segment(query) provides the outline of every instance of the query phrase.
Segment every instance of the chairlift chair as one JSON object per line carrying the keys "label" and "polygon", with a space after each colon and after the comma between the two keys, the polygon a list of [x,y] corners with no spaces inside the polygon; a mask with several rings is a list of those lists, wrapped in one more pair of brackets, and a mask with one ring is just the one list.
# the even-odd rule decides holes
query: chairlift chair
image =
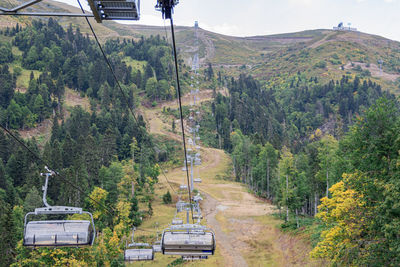
{"label": "chairlift chair", "polygon": [[[45,184],[42,188],[44,192],[43,195],[43,200],[45,207],[40,208],[36,208],[34,212],[28,212],[25,216],[23,246],[34,247],[45,246],[50,247],[60,247],[73,246],[78,247],[88,245],[93,245],[95,238],[95,227],[92,214],[89,212],[83,211],[82,208],[63,206],[51,206],[47,203],[46,194],[47,196],[48,178],[56,173],[51,171],[46,167],[48,173],[41,173],[41,175],[46,177]],[[70,214],[88,214],[92,221],[84,220],[58,220],[28,221],[28,217],[31,215],[67,215]]]}
{"label": "chairlift chair", "polygon": [[202,181],[202,179],[198,177],[199,178],[194,178],[194,182],[197,183],[201,183]]}
{"label": "chairlift chair", "polygon": [[136,229],[134,226],[132,233],[132,243],[127,245],[127,247],[124,252],[124,260],[127,261],[141,261],[154,260],[154,250],[153,246],[152,246],[147,243],[138,243],[134,242],[134,232]]}
{"label": "chairlift chair", "polygon": [[194,207],[193,214],[193,219],[200,220],[203,218],[201,210],[198,201]]}
{"label": "chairlift chair", "polygon": [[183,165],[182,171],[186,171],[187,170],[186,165],[186,163],[189,164],[191,163],[191,159],[189,155],[187,158],[187,161],[184,160]]}
{"label": "chairlift chair", "polygon": [[188,203],[185,202],[181,200],[178,200],[176,204],[176,209],[177,213],[184,211],[188,204]]}
{"label": "chairlift chair", "polygon": [[158,242],[157,240],[153,246],[153,250],[155,253],[160,252],[162,252],[161,243],[160,239]]}
{"label": "chairlift chair", "polygon": [[203,199],[199,193],[196,195],[192,197],[194,198],[192,198],[194,202],[198,203],[198,202],[203,200]]}
{"label": "chairlift chair", "polygon": [[172,223],[170,224],[175,225],[182,225],[183,224],[183,220],[178,218],[173,218]]}
{"label": "chairlift chair", "polygon": [[98,23],[100,23],[104,20],[139,20],[140,16],[140,0],[88,0],[89,5],[95,18]]}
{"label": "chairlift chair", "polygon": [[214,254],[216,245],[214,232],[210,229],[205,227],[198,224],[184,224],[182,225],[173,225],[163,231],[162,239],[161,243],[162,253],[166,255],[194,256],[206,256]]}
{"label": "chairlift chair", "polygon": [[157,232],[157,240],[154,242],[153,247],[153,251],[156,252],[162,252],[161,245],[161,240],[159,238],[159,232]]}
{"label": "chairlift chair", "polygon": [[183,191],[187,190],[187,185],[183,184],[181,184],[179,188],[182,192]]}
{"label": "chairlift chair", "polygon": [[203,218],[202,213],[200,212],[194,212],[193,215],[193,219],[200,220]]}

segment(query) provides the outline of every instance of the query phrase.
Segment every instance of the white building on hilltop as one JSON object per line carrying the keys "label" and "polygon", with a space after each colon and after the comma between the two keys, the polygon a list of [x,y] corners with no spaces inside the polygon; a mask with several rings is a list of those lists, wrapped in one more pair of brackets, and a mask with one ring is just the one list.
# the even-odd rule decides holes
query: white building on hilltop
{"label": "white building on hilltop", "polygon": [[351,23],[348,23],[348,27],[345,27],[343,23],[344,22],[340,22],[337,27],[333,27],[333,30],[340,31],[357,31],[357,28],[353,28],[349,27],[351,26]]}

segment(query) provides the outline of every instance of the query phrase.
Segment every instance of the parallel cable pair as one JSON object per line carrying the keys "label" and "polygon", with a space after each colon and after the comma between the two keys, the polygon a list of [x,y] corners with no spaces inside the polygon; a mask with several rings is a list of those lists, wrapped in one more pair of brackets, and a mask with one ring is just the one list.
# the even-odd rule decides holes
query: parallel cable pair
{"label": "parallel cable pair", "polygon": [[[183,118],[180,83],[179,81],[178,64],[177,59],[175,37],[172,17],[171,19],[171,28],[172,36],[173,52],[175,61],[176,79],[178,89],[177,91],[179,104],[181,125],[185,159],[186,169],[188,188],[189,199],[190,203],[192,202],[190,188],[188,168],[185,137],[183,122]],[[22,141],[7,128],[0,124],[0,127],[9,135],[19,144],[37,159],[42,164],[49,167],[53,171],[55,171],[56,175],[62,180],[69,185],[80,192],[84,195],[86,194],[83,190],[71,182],[65,177],[55,170],[52,166],[33,151]],[[88,18],[85,17],[97,44],[103,56],[122,95],[136,123],[140,128],[139,122],[132,108],[129,104],[128,99],[120,84],[112,67],[111,63],[108,59],[103,49],[91,24]],[[106,206],[89,196],[87,197],[98,205],[102,207],[109,215],[114,216],[116,215],[116,211],[112,208]],[[162,167],[160,166],[161,171],[167,182],[173,191],[177,194],[176,190],[173,187],[167,177]],[[79,0],[77,0],[80,7],[83,13],[86,14]],[[194,221],[193,214],[193,209],[192,205],[190,205],[191,209],[192,217],[192,221]],[[137,228],[139,230],[150,232],[154,232],[145,229]],[[146,129],[144,133],[147,133]]]}
{"label": "parallel cable pair", "polygon": [[[176,76],[177,90],[179,106],[180,114],[180,118],[182,130],[182,135],[184,151],[184,155],[186,167],[186,173],[187,179],[189,200],[190,204],[192,217],[192,221],[194,222],[192,202],[189,177],[187,158],[186,143],[184,130],[183,117],[182,105],[181,96],[181,92],[179,76],[178,59],[177,61],[176,45],[174,29],[173,21],[172,17],[170,18],[171,26],[172,42]],[[111,64],[106,55],[102,47],[92,26],[88,18],[86,16],[85,18],[96,41],[109,68],[112,73],[115,80],[120,90],[123,97],[127,103],[130,111],[134,117],[138,125],[138,121],[132,109],[129,105],[129,102],[126,95],[123,91],[121,86],[116,76]],[[175,191],[169,182],[169,181],[165,174],[164,170],[162,170],[163,174],[171,188]],[[86,14],[79,0],[77,0],[83,14]],[[162,169],[161,165],[159,169]]]}

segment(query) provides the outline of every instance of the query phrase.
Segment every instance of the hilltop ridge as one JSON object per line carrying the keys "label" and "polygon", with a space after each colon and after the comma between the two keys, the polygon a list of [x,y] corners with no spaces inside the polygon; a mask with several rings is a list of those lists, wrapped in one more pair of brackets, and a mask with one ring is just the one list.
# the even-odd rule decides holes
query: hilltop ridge
{"label": "hilltop ridge", "polygon": [[[323,29],[307,30],[299,32],[245,37],[235,37],[216,33],[199,28],[198,32],[199,40],[199,52],[200,62],[203,67],[210,63],[215,67],[222,68],[231,75],[236,76],[241,73],[249,73],[264,81],[272,80],[276,84],[276,77],[289,77],[298,72],[305,72],[308,77],[318,77],[323,80],[336,80],[346,74],[368,77],[396,94],[399,89],[400,81],[396,80],[400,77],[400,59],[400,43],[380,36],[359,32],[348,32]],[[170,38],[164,27],[139,25],[130,25],[107,21],[101,24],[96,23],[92,19],[95,30],[102,42],[109,38],[139,38],[143,36],[158,35]],[[176,32],[178,49],[186,64],[191,66],[191,54],[193,50],[194,27],[176,26]],[[79,9],[60,2],[47,1],[37,6],[47,11],[73,12],[80,13]],[[84,19],[70,18],[56,18],[62,26],[72,25],[80,28],[81,32],[91,34],[89,29]],[[10,27],[18,22],[22,25],[29,24],[32,19],[25,17],[17,17],[1,16],[0,21],[0,27]],[[384,61],[381,70],[378,61],[380,60]]]}

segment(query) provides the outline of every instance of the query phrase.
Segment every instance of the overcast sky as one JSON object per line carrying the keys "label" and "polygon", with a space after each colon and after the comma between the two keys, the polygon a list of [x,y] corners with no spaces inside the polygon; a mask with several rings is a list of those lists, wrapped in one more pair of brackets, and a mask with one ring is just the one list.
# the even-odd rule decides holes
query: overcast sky
{"label": "overcast sky", "polygon": [[[246,0],[242,1],[236,0],[181,0],[175,9],[174,19],[175,25],[193,26],[195,20],[199,21],[199,26],[204,29],[228,35],[243,36],[264,35],[299,31],[311,29],[318,29],[322,28],[329,29],[343,21],[345,25],[349,23],[363,32],[375,34],[400,41],[400,0]],[[141,0],[141,20],[135,24],[157,25],[162,26],[164,23],[159,12],[154,10],[155,0]],[[76,6],[76,0],[58,0]],[[84,4],[87,0],[81,0]]]}

